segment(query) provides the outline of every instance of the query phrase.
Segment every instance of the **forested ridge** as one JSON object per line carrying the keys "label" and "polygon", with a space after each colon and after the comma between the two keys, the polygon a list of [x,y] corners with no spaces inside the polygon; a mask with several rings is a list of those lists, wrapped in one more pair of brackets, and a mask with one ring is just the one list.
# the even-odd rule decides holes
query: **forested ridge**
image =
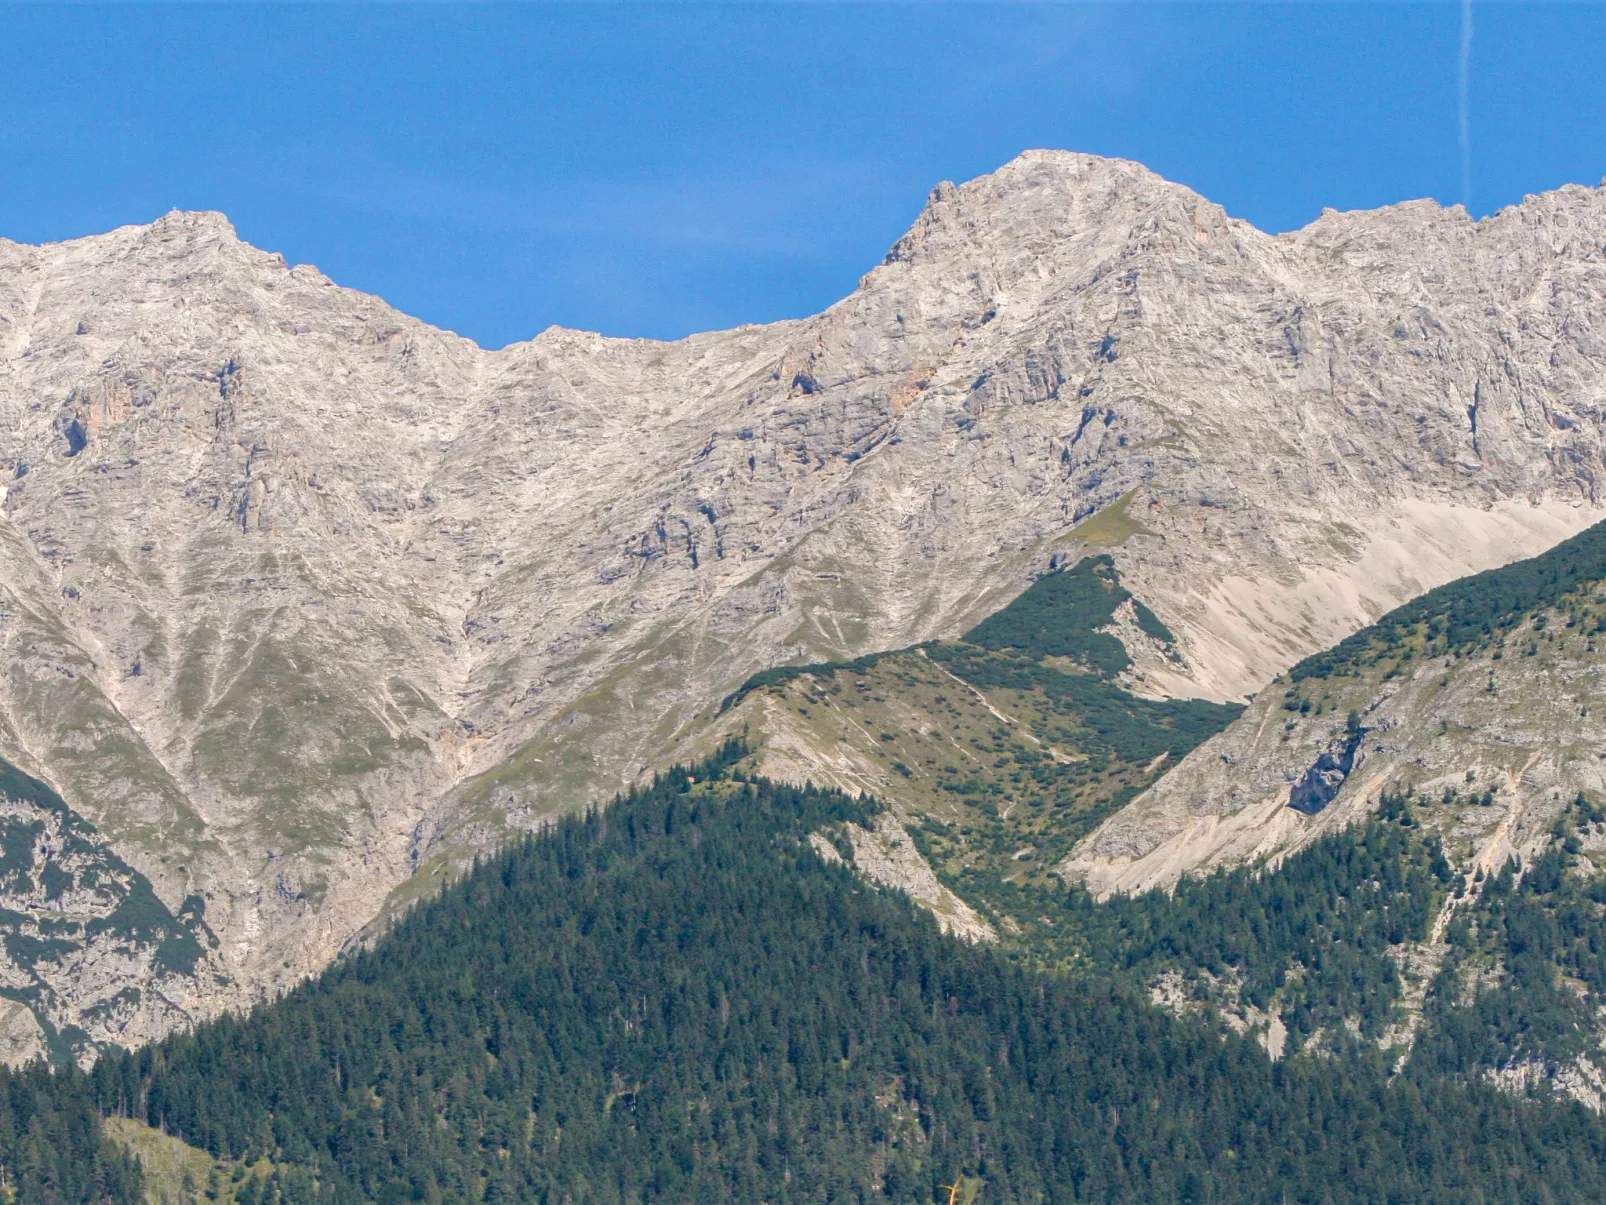
{"label": "forested ridge", "polygon": [[[1174,634],[1124,586],[1111,556],[1095,554],[1034,579],[1022,593],[954,641],[936,641],[850,660],[775,667],[752,676],[723,702],[721,715],[761,690],[768,694],[767,706],[746,713],[765,737],[777,712],[816,747],[861,757],[891,779],[885,793],[902,816],[930,822],[921,837],[923,850],[940,874],[967,876],[955,889],[972,901],[1025,885],[1056,899],[1064,885],[1052,868],[1093,828],[1156,781],[1169,767],[1242,714],[1244,705],[1197,699],[1154,699],[1133,693],[1123,675],[1136,669],[1113,632],[1127,620],[1176,656]],[[1014,922],[1029,925],[1041,908],[1023,914],[1006,907]]]}
{"label": "forested ridge", "polygon": [[806,834],[846,821],[864,822],[868,805],[831,792],[739,780],[730,770],[745,750],[733,745],[709,764],[672,773],[601,812],[574,818],[485,863],[376,944],[276,1003],[98,1064],[87,1082],[99,1109],[136,1117],[217,1155],[298,1165],[306,1175],[250,1184],[244,1201],[929,1202],[958,1174],[981,1180],[981,1202],[1582,1201],[1606,1198],[1606,1130],[1582,1108],[1517,1101],[1487,1088],[1382,1078],[1349,1061],[1300,1059],[1274,1065],[1255,1044],[1161,1012],[1115,980],[1044,975],[945,937],[901,895],[879,891],[814,854]]}

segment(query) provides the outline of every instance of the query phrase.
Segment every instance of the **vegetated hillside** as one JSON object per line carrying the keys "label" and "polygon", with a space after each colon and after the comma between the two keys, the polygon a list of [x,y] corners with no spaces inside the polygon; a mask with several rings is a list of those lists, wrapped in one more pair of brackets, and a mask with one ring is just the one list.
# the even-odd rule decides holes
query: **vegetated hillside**
{"label": "vegetated hillside", "polygon": [[800,784],[811,782],[873,795],[889,808],[874,831],[851,832],[862,869],[903,887],[944,913],[948,897],[921,892],[911,878],[910,851],[895,857],[905,826],[921,827],[922,847],[961,900],[982,908],[984,922],[1009,930],[1030,919],[1005,910],[985,886],[996,882],[1059,886],[1052,869],[1084,834],[1243,711],[1242,705],[1191,699],[1157,699],[1133,693],[1148,682],[1141,665],[1165,664],[1174,648],[1174,637],[1124,585],[1112,557],[1097,554],[1049,572],[960,638],[841,662],[779,667],[755,675],[727,698],[711,727],[688,744],[706,747],[739,733],[756,748],[750,767],[764,776]]}
{"label": "vegetated hillside", "polygon": [[[56,789],[177,916],[188,898],[204,898],[223,974],[202,977],[161,1026],[252,1002],[322,967],[379,913],[561,810],[600,801],[673,759],[693,721],[755,671],[949,639],[973,627],[1059,559],[1107,551],[1176,653],[1137,662],[1151,694],[1233,700],[1429,586],[1546,548],[1598,518],[1606,193],[1565,187],[1478,222],[1426,202],[1323,217],[1305,230],[1272,237],[1134,163],[1036,150],[967,185],[944,185],[852,295],[818,316],[659,343],[555,330],[492,353],[240,241],[221,214],[186,214],[50,246],[0,245],[0,756]],[[152,967],[129,965],[124,986],[153,998]]]}
{"label": "vegetated hillside", "polygon": [[1606,681],[1606,527],[1597,526],[1540,557],[1439,588],[1337,646],[1294,667],[1241,717],[1083,841],[1063,869],[1100,893],[1175,883],[1179,876],[1219,868],[1264,866],[1363,819],[1382,804],[1407,807],[1454,873],[1427,930],[1411,933],[1397,951],[1405,1012],[1388,1041],[1428,1043],[1416,1057],[1516,1084],[1560,1090],[1599,1106],[1606,1097],[1606,1050],[1595,1018],[1606,1003],[1601,970],[1593,965],[1605,891],[1606,717],[1596,710]]}
{"label": "vegetated hillside", "polygon": [[1554,825],[1549,844],[1523,861],[1508,861],[1477,885],[1451,915],[1445,936],[1447,952],[1425,1005],[1423,1031],[1412,1063],[1426,1072],[1462,1077],[1483,1076],[1510,1089],[1571,1096],[1599,1110],[1606,1106],[1606,1051],[1599,1021],[1606,1004],[1606,874],[1606,815],[1598,804],[1580,796]]}
{"label": "vegetated hillside", "polygon": [[143,1205],[278,1205],[317,1197],[317,1179],[308,1169],[263,1158],[250,1159],[215,1158],[209,1153],[129,1118],[108,1115],[101,1120],[105,1135],[114,1146],[137,1162],[143,1186]]}
{"label": "vegetated hillside", "polygon": [[1270,872],[1244,868],[1178,884],[1174,893],[1157,892],[1096,902],[1080,887],[1073,887],[1038,918],[1034,943],[1061,951],[1075,972],[1133,978],[1172,1009],[1212,1008],[1235,1028],[1260,1028],[1273,1054],[1309,1049],[1355,1055],[1380,1067],[1398,1066],[1412,1039],[1405,1001],[1411,986],[1400,965],[1400,950],[1427,940],[1443,904],[1454,889],[1455,877],[1436,838],[1425,837],[1408,804],[1392,800],[1364,824],[1320,839]]}
{"label": "vegetated hillside", "polygon": [[91,1078],[98,1103],[229,1160],[287,1160],[306,1174],[271,1188],[270,1201],[610,1202],[891,1201],[925,1204],[957,1176],[984,1202],[1460,1202],[1593,1201],[1606,1192],[1606,1127],[1581,1108],[1514,1100],[1486,1086],[1385,1078],[1347,1060],[1270,1062],[1255,1044],[1158,1011],[1117,983],[1039,976],[984,948],[942,937],[926,915],[817,855],[809,836],[871,821],[867,804],[837,793],[742,779],[740,745],[705,765],[672,773],[603,812],[570,819],[485,863],[376,944],[278,1002],[97,1064]]}

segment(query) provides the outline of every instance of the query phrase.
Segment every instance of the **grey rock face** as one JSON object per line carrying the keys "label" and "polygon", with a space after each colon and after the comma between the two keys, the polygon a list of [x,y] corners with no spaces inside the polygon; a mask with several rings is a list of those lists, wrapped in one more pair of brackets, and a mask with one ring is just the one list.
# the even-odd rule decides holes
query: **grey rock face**
{"label": "grey rock face", "polygon": [[240,242],[220,215],[182,214],[65,244],[0,249],[0,754],[57,787],[174,910],[197,895],[220,942],[218,975],[182,1005],[190,1016],[249,1002],[322,966],[387,905],[413,897],[455,858],[615,789],[667,755],[708,706],[757,668],[952,636],[1007,600],[1055,555],[1112,549],[1124,578],[1178,636],[1182,662],[1145,669],[1144,690],[1235,698],[1411,595],[1452,577],[1539,551],[1597,518],[1606,402],[1606,196],[1568,187],[1479,222],[1427,202],[1324,218],[1296,234],[1270,237],[1133,163],[1032,151],[987,178],[937,189],[917,223],[851,296],[817,317],[660,343],[556,330],[493,353]]}

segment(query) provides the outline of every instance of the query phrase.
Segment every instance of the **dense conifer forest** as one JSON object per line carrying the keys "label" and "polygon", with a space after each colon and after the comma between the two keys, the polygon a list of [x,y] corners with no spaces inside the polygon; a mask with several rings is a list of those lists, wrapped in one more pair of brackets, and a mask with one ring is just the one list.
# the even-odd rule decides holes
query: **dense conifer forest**
{"label": "dense conifer forest", "polygon": [[1327,1046],[1362,1054],[1392,1021],[1402,985],[1394,952],[1403,942],[1423,941],[1455,878],[1435,839],[1422,837],[1407,801],[1389,797],[1378,814],[1353,829],[1324,836],[1268,872],[1253,866],[1218,871],[1204,878],[1182,880],[1173,894],[1160,890],[1096,902],[1080,885],[1048,891],[1030,884],[964,884],[972,896],[1024,920],[1005,948],[1023,961],[1085,977],[1119,978],[1140,990],[1168,971],[1180,974],[1205,995],[1222,996],[1219,985],[1232,984],[1231,1002],[1266,1011],[1272,1004],[1297,1041],[1324,1029]]}
{"label": "dense conifer forest", "polygon": [[836,793],[743,780],[732,769],[745,750],[733,744],[707,765],[674,772],[601,812],[571,819],[482,865],[366,951],[247,1018],[226,1019],[56,1081],[62,1107],[90,1092],[99,1110],[135,1117],[219,1156],[294,1165],[300,1173],[250,1183],[251,1205],[299,1202],[929,1202],[957,1175],[980,1181],[980,1202],[1370,1202],[1591,1201],[1606,1198],[1606,1129],[1582,1108],[1516,1100],[1486,1088],[1385,1078],[1350,1060],[1269,1061],[1256,1044],[1158,1011],[1115,977],[1048,976],[945,937],[901,895],[879,891],[815,854],[806,835],[848,820],[864,822],[868,805]]}
{"label": "dense conifer forest", "polygon": [[137,1163],[107,1140],[86,1079],[70,1066],[54,1072],[38,1063],[17,1071],[0,1067],[0,1201],[10,1205],[138,1205],[142,1200],[142,1178]]}
{"label": "dense conifer forest", "polygon": [[1580,795],[1555,826],[1549,848],[1517,874],[1515,863],[1507,862],[1470,904],[1452,919],[1446,935],[1451,949],[1428,1001],[1426,1034],[1414,1057],[1424,1071],[1463,1078],[1505,1069],[1543,1073],[1594,1053],[1598,1019],[1606,1002],[1606,884],[1582,852],[1583,840],[1606,835],[1606,813]]}

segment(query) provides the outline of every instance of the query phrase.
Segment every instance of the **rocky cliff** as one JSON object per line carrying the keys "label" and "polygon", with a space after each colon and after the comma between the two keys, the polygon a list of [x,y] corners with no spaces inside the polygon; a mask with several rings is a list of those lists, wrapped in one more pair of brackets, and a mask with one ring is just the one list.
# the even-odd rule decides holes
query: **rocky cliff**
{"label": "rocky cliff", "polygon": [[[969,629],[1051,563],[1102,550],[1175,636],[1175,657],[1139,659],[1146,693],[1242,699],[1294,661],[1441,581],[1542,550],[1599,517],[1606,348],[1606,194],[1569,186],[1481,221],[1425,202],[1323,218],[1293,235],[1269,236],[1133,163],[1032,151],[986,178],[937,188],[914,226],[850,297],[815,318],[656,343],[557,330],[492,353],[241,242],[220,215],[182,214],[65,244],[0,248],[0,755],[50,785],[176,916],[193,896],[219,944],[187,993],[165,992],[185,1016],[248,1002],[322,966],[385,907],[420,891],[457,858],[630,781],[676,748],[733,686],[764,666],[904,646]],[[46,1020],[58,1030],[82,1020],[66,1002]]]}

